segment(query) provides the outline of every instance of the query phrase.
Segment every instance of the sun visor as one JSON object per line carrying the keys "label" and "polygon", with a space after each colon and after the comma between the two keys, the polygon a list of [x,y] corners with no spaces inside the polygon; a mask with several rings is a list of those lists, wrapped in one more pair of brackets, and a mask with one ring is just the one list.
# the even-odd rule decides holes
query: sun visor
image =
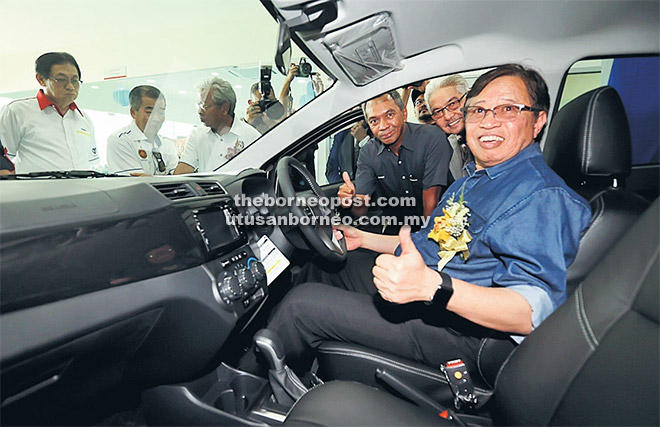
{"label": "sun visor", "polygon": [[391,72],[402,68],[400,62],[402,58],[396,48],[392,18],[388,13],[381,13],[359,22],[327,34],[324,38],[323,44],[329,49],[335,59],[353,82],[359,86],[365,85]]}

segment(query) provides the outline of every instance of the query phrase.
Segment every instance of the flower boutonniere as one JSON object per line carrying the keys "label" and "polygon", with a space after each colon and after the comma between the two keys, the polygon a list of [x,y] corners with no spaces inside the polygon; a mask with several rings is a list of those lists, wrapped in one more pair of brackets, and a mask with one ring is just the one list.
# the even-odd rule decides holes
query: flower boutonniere
{"label": "flower boutonniere", "polygon": [[429,232],[428,237],[438,243],[440,250],[437,254],[441,257],[438,263],[438,271],[441,271],[448,262],[459,252],[464,260],[468,260],[469,252],[467,244],[472,240],[471,236],[467,230],[469,224],[468,219],[470,212],[463,197],[463,188],[460,197],[458,201],[454,201],[455,193],[448,199],[443,209],[443,215],[434,218],[434,228]]}

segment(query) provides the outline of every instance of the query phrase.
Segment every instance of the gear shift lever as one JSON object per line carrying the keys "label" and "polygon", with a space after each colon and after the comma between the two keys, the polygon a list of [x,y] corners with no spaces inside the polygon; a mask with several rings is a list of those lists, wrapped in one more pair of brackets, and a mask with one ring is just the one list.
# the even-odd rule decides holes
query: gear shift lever
{"label": "gear shift lever", "polygon": [[284,369],[286,365],[285,362],[285,356],[282,342],[278,336],[273,331],[266,329],[261,329],[254,335],[254,343],[268,361],[270,370],[274,370],[278,371]]}
{"label": "gear shift lever", "polygon": [[308,390],[294,372],[286,365],[284,347],[282,342],[277,334],[270,330],[266,329],[261,329],[254,335],[254,342],[256,346],[269,362],[269,380],[273,394],[278,403],[283,405],[290,406]]}

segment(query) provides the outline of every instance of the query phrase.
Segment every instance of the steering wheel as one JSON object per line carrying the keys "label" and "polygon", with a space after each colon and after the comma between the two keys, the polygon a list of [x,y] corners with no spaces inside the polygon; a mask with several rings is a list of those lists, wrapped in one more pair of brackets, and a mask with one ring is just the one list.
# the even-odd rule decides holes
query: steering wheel
{"label": "steering wheel", "polygon": [[[346,257],[347,252],[345,239],[337,240],[333,231],[330,221],[333,215],[333,210],[328,206],[321,206],[320,200],[325,197],[316,180],[302,163],[293,157],[285,156],[278,161],[277,168],[277,182],[282,196],[287,200],[293,200],[288,206],[289,211],[300,220],[298,227],[313,250],[328,260],[335,262],[343,261]],[[309,203],[310,198],[299,197],[294,188],[291,173],[294,169],[308,183],[314,195],[317,203]]]}

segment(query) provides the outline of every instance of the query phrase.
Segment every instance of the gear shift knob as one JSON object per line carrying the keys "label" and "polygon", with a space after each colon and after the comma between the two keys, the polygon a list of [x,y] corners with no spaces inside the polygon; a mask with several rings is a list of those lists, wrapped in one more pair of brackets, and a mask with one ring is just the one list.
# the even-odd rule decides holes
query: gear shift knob
{"label": "gear shift knob", "polygon": [[270,370],[278,371],[284,369],[285,365],[285,355],[283,343],[277,335],[277,334],[270,330],[266,329],[262,329],[257,331],[253,339],[256,346],[268,361]]}

